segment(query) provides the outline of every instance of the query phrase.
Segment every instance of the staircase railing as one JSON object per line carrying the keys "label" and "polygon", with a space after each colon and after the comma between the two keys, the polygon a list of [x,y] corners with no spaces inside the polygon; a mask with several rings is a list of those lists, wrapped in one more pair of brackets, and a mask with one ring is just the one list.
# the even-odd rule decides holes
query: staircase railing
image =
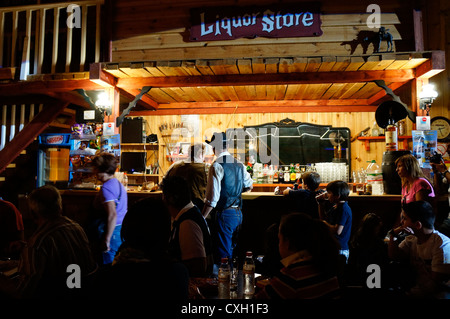
{"label": "staircase railing", "polygon": [[91,0],[71,2],[46,4],[0,8],[0,67],[15,67],[20,68],[20,80],[26,80],[28,75],[35,74],[63,72],[73,72],[84,71],[86,64],[100,61],[101,43],[101,10],[104,0]]}

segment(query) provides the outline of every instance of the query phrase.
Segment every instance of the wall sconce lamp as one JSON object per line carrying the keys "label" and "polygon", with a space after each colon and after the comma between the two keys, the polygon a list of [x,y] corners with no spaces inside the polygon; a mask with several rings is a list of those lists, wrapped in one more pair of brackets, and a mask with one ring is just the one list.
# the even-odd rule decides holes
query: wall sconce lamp
{"label": "wall sconce lamp", "polygon": [[112,104],[107,93],[103,91],[104,92],[99,93],[97,100],[95,103],[96,106],[100,111],[108,116],[112,114]]}
{"label": "wall sconce lamp", "polygon": [[429,84],[422,86],[422,90],[419,95],[419,105],[420,109],[428,111],[427,112],[427,117],[428,115],[429,109],[434,100],[438,95],[437,91],[434,89],[434,85],[430,84]]}

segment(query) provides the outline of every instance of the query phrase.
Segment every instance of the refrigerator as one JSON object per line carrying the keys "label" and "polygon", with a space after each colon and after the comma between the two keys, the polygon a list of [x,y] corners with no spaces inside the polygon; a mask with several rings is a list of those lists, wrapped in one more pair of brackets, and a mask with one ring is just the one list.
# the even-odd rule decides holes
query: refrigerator
{"label": "refrigerator", "polygon": [[70,161],[69,157],[71,148],[71,134],[61,133],[49,134],[48,133],[39,135],[38,140],[38,147],[37,188],[48,184],[52,184],[58,188],[67,188],[70,178],[69,168],[70,166]]}

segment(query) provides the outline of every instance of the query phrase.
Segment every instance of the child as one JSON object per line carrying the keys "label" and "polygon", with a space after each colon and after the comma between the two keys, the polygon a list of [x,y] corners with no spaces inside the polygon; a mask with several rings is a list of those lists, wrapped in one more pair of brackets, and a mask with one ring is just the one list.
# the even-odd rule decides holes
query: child
{"label": "child", "polygon": [[286,196],[294,201],[295,211],[305,213],[309,215],[314,218],[318,218],[318,206],[315,197],[319,194],[320,176],[317,172],[307,172],[302,175],[303,184],[302,182],[302,189],[295,190],[287,189],[283,191],[283,195]]}
{"label": "child", "polygon": [[[318,196],[317,201],[319,205],[319,217],[329,226],[339,242],[341,247],[340,254],[345,256],[347,262],[349,255],[349,248],[348,243],[350,238],[352,222],[352,212],[347,201],[349,194],[349,188],[347,183],[343,181],[333,181],[328,184],[326,188],[327,192]],[[327,198],[331,208],[327,209],[325,199]]]}

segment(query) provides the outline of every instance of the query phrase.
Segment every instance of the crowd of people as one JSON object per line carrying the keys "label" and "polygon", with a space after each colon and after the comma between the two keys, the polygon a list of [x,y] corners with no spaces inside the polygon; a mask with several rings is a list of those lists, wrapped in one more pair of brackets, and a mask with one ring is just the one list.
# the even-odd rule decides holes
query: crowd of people
{"label": "crowd of people", "polygon": [[[0,274],[0,291],[3,298],[71,299],[76,298],[115,299],[119,290],[121,299],[170,299],[185,300],[189,298],[190,277],[216,277],[219,261],[225,257],[232,259],[236,254],[236,246],[242,220],[242,193],[252,189],[252,180],[244,165],[228,153],[226,133],[215,133],[210,143],[217,157],[210,167],[203,165],[201,144],[191,148],[191,160],[175,163],[168,171],[160,184],[163,199],[146,198],[129,205],[126,190],[114,176],[118,163],[113,155],[100,152],[93,161],[98,180],[103,184],[94,201],[98,212],[86,228],[64,216],[61,195],[55,187],[47,185],[34,190],[28,197],[30,211],[37,228],[30,238],[24,238],[21,213],[11,203],[0,201],[2,212],[0,226],[6,230],[0,233],[0,252],[2,257],[10,256],[18,259],[18,274],[12,279]],[[347,287],[358,287],[356,296],[367,290],[368,266],[375,265],[381,269],[381,291],[386,298],[445,298],[450,278],[450,238],[435,228],[435,192],[433,184],[422,173],[417,161],[413,155],[405,155],[396,160],[397,172],[402,181],[402,206],[400,223],[387,233],[383,233],[383,221],[376,213],[367,213],[352,233],[352,210],[348,202],[350,190],[346,181],[335,181],[328,183],[325,190],[319,190],[320,175],[310,171],[302,175],[302,189],[285,191],[284,195],[296,201],[293,210],[283,212],[280,221],[267,230],[267,250],[259,269],[265,279],[258,284],[254,299],[333,299],[350,297]],[[433,169],[449,179],[445,164],[434,164]],[[159,289],[147,289],[155,286]]]}

